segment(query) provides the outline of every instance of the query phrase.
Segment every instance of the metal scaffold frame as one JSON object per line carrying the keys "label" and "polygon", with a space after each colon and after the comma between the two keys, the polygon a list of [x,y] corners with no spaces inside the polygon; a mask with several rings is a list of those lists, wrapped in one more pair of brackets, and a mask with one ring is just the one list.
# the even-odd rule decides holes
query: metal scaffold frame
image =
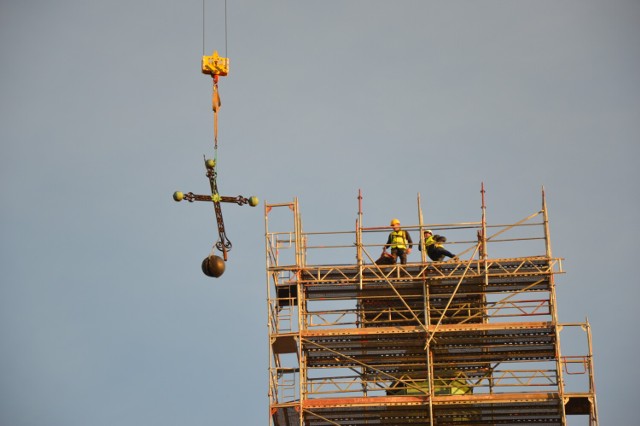
{"label": "metal scaffold frame", "polygon": [[[290,203],[264,204],[269,346],[269,376],[270,424],[275,426],[374,425],[483,425],[528,424],[566,425],[568,416],[585,421],[590,426],[598,426],[590,323],[558,323],[555,276],[563,273],[562,259],[552,256],[545,192],[541,210],[511,224],[488,225],[483,187],[481,221],[432,225],[424,222],[419,198],[417,224],[402,228],[421,234],[427,229],[459,235],[475,234],[475,239],[461,238],[447,242],[459,248],[457,260],[429,262],[424,249],[418,262],[379,266],[375,256],[390,227],[363,227],[362,194],[358,194],[359,209],[354,231],[304,232],[297,198]],[[566,353],[561,352],[561,339],[578,331],[584,348]],[[513,257],[490,257],[497,245],[526,251]],[[290,212],[282,230],[269,221],[274,210]],[[356,259],[350,263],[324,261],[331,258]]]}

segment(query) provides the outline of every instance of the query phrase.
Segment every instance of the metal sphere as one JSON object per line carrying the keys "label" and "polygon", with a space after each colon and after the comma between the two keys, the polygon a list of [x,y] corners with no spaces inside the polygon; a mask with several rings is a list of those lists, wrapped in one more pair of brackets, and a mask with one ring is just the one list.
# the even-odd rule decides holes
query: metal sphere
{"label": "metal sphere", "polygon": [[202,270],[204,274],[210,277],[218,278],[224,273],[225,269],[225,264],[224,260],[220,257],[215,255],[211,255],[203,260],[202,265]]}

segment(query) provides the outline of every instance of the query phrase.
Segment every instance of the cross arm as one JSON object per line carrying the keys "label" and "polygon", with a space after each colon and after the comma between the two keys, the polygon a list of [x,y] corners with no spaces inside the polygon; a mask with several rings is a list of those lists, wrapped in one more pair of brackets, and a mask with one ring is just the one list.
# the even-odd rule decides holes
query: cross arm
{"label": "cross arm", "polygon": [[248,204],[253,207],[257,206],[259,203],[258,197],[254,196],[246,197],[239,195],[235,197],[227,196],[221,196],[217,194],[209,195],[201,195],[190,192],[185,194],[177,190],[173,195],[173,199],[178,202],[185,200],[189,202],[199,201],[212,202],[216,202],[235,203],[239,205],[243,205]]}

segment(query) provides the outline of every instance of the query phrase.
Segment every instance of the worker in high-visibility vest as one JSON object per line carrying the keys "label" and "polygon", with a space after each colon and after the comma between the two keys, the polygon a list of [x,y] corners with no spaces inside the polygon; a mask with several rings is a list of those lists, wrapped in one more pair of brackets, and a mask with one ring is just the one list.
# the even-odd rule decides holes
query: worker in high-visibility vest
{"label": "worker in high-visibility vest", "polygon": [[411,237],[407,231],[401,229],[399,220],[395,218],[391,220],[390,226],[394,229],[389,235],[387,242],[383,248],[384,253],[388,247],[389,248],[392,256],[394,265],[400,257],[400,264],[407,264],[407,255],[410,253],[413,246]]}
{"label": "worker in high-visibility vest", "polygon": [[430,230],[425,230],[423,234],[423,238],[421,240],[419,247],[418,247],[420,251],[423,251],[423,248],[426,249],[430,246],[436,243],[435,238],[432,231]]}
{"label": "worker in high-visibility vest", "polygon": [[435,238],[435,244],[426,247],[428,256],[434,261],[442,261],[445,256],[449,257],[456,261],[459,260],[458,256],[450,252],[443,247],[443,245],[446,241],[446,237],[437,235],[433,238]]}

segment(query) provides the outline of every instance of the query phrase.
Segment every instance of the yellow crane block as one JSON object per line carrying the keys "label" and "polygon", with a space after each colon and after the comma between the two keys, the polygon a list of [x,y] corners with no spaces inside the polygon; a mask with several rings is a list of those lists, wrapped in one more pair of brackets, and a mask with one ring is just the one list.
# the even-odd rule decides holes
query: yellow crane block
{"label": "yellow crane block", "polygon": [[219,76],[227,76],[229,67],[229,59],[219,56],[218,52],[214,50],[213,55],[209,56],[202,56],[202,73],[211,75],[212,77]]}

